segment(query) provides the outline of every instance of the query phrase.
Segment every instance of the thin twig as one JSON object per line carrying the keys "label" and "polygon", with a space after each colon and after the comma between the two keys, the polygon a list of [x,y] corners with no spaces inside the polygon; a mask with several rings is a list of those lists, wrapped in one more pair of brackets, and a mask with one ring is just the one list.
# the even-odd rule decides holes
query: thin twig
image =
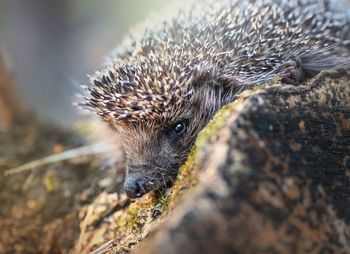
{"label": "thin twig", "polygon": [[22,186],[22,191],[25,192],[28,190],[34,179],[35,174],[34,172],[36,171],[32,171],[29,175],[25,181]]}
{"label": "thin twig", "polygon": [[117,241],[113,240],[111,240],[107,242],[102,245],[95,250],[89,253],[92,254],[106,254],[110,252],[111,252],[112,249],[117,246]]}
{"label": "thin twig", "polygon": [[60,161],[62,161],[79,157],[84,156],[96,154],[103,153],[107,152],[111,150],[111,147],[105,144],[98,143],[100,144],[97,144],[86,146],[81,147],[69,150],[56,154],[52,155],[36,160],[30,162],[15,168],[8,169],[3,174],[7,176],[31,170],[38,167],[48,164]]}

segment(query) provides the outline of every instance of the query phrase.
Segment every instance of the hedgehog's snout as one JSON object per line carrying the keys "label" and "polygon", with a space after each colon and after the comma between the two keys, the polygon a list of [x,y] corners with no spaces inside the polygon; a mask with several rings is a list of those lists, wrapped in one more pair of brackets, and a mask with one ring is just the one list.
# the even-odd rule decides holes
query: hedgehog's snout
{"label": "hedgehog's snout", "polygon": [[124,184],[124,189],[126,193],[129,198],[139,198],[146,194],[146,185],[144,181],[133,176],[130,176],[126,178]]}
{"label": "hedgehog's snout", "polygon": [[133,198],[133,199],[142,197],[145,194],[152,190],[152,186],[149,182],[145,176],[145,172],[149,171],[148,170],[148,167],[144,164],[136,164],[138,165],[133,164],[129,164],[127,168],[127,173],[124,182],[124,190],[129,198]]}
{"label": "hedgehog's snout", "polygon": [[164,188],[170,188],[176,176],[172,174],[177,173],[177,170],[170,170],[166,167],[160,169],[159,167],[154,167],[147,165],[143,164],[141,165],[128,165],[127,172],[124,182],[124,190],[129,198],[135,199],[141,197],[147,193],[154,190],[160,190]]}

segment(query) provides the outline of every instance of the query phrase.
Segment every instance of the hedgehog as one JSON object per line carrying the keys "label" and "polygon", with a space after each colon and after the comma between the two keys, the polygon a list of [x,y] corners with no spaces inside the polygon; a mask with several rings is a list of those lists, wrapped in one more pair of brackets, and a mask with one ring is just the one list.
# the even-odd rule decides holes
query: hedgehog
{"label": "hedgehog", "polygon": [[111,127],[122,143],[127,160],[127,167],[124,188],[129,198],[138,198],[153,190],[162,190],[170,187],[175,180],[180,166],[185,162],[198,134],[220,108],[233,101],[243,91],[273,81],[277,78],[284,84],[297,84],[325,69],[350,68],[350,33],[349,10],[332,1],[312,0],[281,1],[265,0],[207,0],[182,3],[178,9],[169,14],[147,23],[137,33],[131,34],[116,50],[102,69],[91,76],[81,105],[96,114]]}

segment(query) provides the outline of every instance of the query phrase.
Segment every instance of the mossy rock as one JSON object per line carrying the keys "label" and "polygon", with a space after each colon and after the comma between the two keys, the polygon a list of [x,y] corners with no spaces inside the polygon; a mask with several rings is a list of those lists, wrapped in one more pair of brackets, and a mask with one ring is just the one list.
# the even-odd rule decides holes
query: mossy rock
{"label": "mossy rock", "polygon": [[[127,207],[115,210],[120,216],[109,214],[117,219],[116,225],[108,230],[110,238],[105,240],[115,239],[100,248],[98,253],[127,253],[136,246],[136,253],[168,254],[180,253],[346,253],[350,251],[350,91],[350,71],[340,71],[338,72],[323,72],[315,78],[297,86],[275,83],[242,93],[237,100],[223,108],[200,134],[187,162],[181,167],[178,179],[173,188],[161,197],[148,196]],[[124,223],[120,222],[122,216]]]}

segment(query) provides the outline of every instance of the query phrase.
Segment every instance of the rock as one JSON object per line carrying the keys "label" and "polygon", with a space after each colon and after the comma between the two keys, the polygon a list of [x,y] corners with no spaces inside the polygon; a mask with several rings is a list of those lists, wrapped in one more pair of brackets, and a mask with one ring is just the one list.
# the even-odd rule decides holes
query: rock
{"label": "rock", "polygon": [[[188,161],[195,160],[194,164],[187,163],[181,170],[179,181],[183,180],[183,173],[187,174],[189,169],[197,185],[190,190],[182,189],[181,192],[187,192],[175,208],[161,224],[134,253],[170,254],[221,253],[350,253],[350,70],[337,72],[323,72],[309,82],[296,86],[277,84],[270,85],[242,94],[238,100],[222,109],[214,121],[207,128],[214,128],[210,136],[200,135],[195,154]],[[172,195],[176,194],[180,184],[176,183]],[[217,122],[219,127],[215,129]]]}
{"label": "rock", "polygon": [[[85,253],[100,246],[94,253],[186,254],[209,253],[350,253],[350,71],[322,72],[313,79],[297,86],[281,84],[277,80],[272,84],[263,85],[253,90],[242,93],[237,100],[221,109],[198,136],[195,146],[186,163],[181,167],[178,178],[171,190],[160,196],[149,194],[133,203],[125,203],[121,206],[105,203],[108,213],[102,213],[98,223],[90,223],[87,215],[81,223],[90,227],[81,227],[82,233],[80,239],[91,239],[85,242],[79,241],[77,245]],[[88,210],[99,212],[100,198],[89,206]],[[106,197],[113,195],[104,193]]]}

